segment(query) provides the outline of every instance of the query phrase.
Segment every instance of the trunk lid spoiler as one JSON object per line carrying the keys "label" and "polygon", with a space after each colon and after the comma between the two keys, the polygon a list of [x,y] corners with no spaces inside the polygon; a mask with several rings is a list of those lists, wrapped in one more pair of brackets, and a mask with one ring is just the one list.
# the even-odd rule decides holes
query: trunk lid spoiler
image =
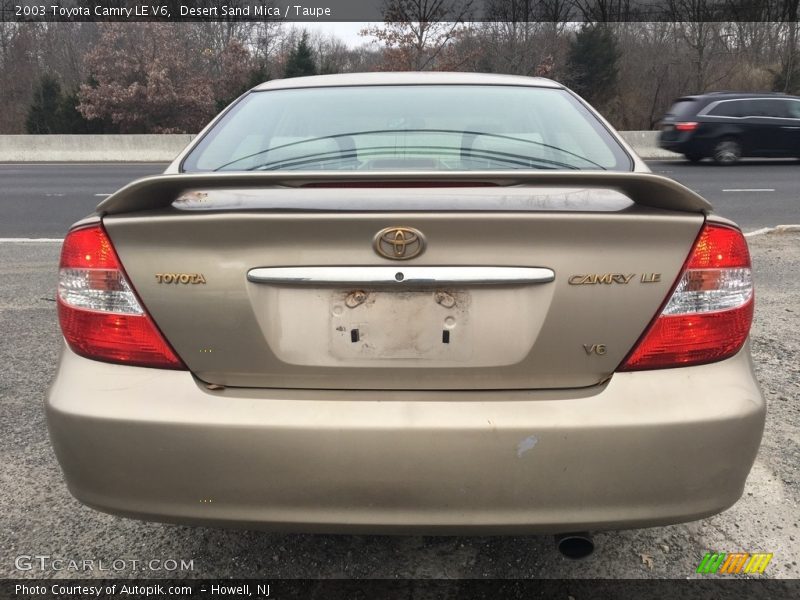
{"label": "trunk lid spoiler", "polygon": [[[373,184],[377,187],[406,186],[410,184],[455,185],[485,185],[507,187],[553,188],[557,187],[609,189],[620,192],[638,205],[667,210],[708,214],[712,208],[711,204],[696,193],[672,179],[650,173],[592,171],[563,172],[475,171],[432,172],[428,171],[388,173],[384,172],[367,172],[363,173],[322,171],[298,172],[245,172],[168,174],[143,178],[132,182],[101,202],[96,209],[99,215],[112,215],[138,212],[169,207],[182,193],[216,189],[293,188],[334,186],[345,187],[349,184],[361,187]],[[341,206],[331,206],[332,210],[347,209]]]}

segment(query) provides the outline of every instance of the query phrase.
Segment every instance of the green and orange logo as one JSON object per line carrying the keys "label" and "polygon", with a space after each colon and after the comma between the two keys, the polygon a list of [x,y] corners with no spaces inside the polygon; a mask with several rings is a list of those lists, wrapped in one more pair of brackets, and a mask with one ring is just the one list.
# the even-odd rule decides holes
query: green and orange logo
{"label": "green and orange logo", "polygon": [[773,553],[741,553],[707,552],[695,572],[703,574],[762,574],[773,557]]}

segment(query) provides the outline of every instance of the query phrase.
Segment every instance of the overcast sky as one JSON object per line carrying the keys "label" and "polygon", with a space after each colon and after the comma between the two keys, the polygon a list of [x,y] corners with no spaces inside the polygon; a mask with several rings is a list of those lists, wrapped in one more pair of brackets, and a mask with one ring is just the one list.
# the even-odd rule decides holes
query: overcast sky
{"label": "overcast sky", "polygon": [[362,29],[373,24],[368,22],[297,22],[292,24],[297,28],[310,30],[308,32],[317,31],[326,34],[332,34],[338,37],[349,46],[357,46],[370,41],[374,38],[358,36],[358,32]]}

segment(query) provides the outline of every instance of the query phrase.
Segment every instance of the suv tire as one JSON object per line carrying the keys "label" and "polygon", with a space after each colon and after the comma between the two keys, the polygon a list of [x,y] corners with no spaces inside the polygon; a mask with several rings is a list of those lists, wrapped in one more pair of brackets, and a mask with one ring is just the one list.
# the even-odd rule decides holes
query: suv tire
{"label": "suv tire", "polygon": [[737,140],[730,138],[725,138],[717,143],[713,151],[712,155],[715,162],[720,165],[730,165],[735,163],[742,157],[742,149],[741,145]]}

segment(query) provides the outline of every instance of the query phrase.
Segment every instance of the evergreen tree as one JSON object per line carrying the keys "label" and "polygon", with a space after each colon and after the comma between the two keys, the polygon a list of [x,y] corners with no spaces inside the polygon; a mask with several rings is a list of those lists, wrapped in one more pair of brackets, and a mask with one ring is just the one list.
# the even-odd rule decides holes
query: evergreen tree
{"label": "evergreen tree", "polygon": [[101,120],[87,121],[77,109],[79,102],[76,90],[71,93],[63,93],[60,84],[56,78],[49,74],[44,74],[41,78],[34,92],[33,100],[28,112],[25,125],[28,134],[72,134],[105,133],[114,132],[115,128],[109,126]]}
{"label": "evergreen tree", "polygon": [[290,53],[286,65],[284,75],[287,78],[314,75],[318,74],[314,59],[312,50],[308,43],[308,34],[304,31],[297,45]]}
{"label": "evergreen tree", "polygon": [[595,106],[603,106],[615,95],[618,77],[618,63],[621,55],[613,33],[606,24],[588,24],[583,25],[571,43],[567,61],[567,78],[571,88]]}
{"label": "evergreen tree", "polygon": [[118,133],[118,128],[112,123],[102,119],[98,119],[88,120],[78,111],[77,107],[80,102],[77,90],[68,94],[64,94],[59,107],[60,111],[59,117],[60,129],[58,133],[79,134],[101,134]]}
{"label": "evergreen tree", "polygon": [[57,79],[48,73],[41,77],[33,95],[33,100],[28,112],[26,120],[26,131],[30,134],[46,134],[61,133],[61,126],[60,122],[63,98],[60,85]]}
{"label": "evergreen tree", "polygon": [[232,93],[225,97],[215,100],[217,112],[221,111],[242,94],[262,83],[269,81],[270,77],[266,67],[262,65],[250,70],[247,81],[244,85],[238,88],[234,89]]}

